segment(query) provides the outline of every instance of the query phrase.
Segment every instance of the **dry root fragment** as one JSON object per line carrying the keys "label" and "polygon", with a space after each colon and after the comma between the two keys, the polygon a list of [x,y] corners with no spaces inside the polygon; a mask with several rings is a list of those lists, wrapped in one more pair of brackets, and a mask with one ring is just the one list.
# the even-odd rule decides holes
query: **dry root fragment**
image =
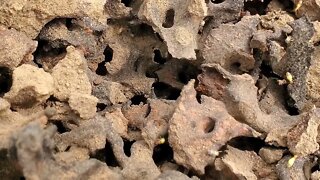
{"label": "dry root fragment", "polygon": [[71,46],[67,47],[67,53],[65,57],[52,69],[52,75],[54,79],[55,85],[54,96],[60,100],[65,102],[69,98],[71,94],[75,92],[83,94],[90,95],[91,93],[91,85],[87,73],[88,68],[87,67],[86,60],[84,57],[82,51],[78,50]]}
{"label": "dry root fragment", "polygon": [[35,41],[33,41],[23,33],[17,31],[13,29],[8,30],[8,29],[0,26],[0,35],[1,39],[0,44],[0,67],[6,67],[10,69],[12,69],[18,66],[21,62],[26,63],[32,60],[33,59],[33,55],[32,54],[36,49],[38,43]]}
{"label": "dry root fragment", "polygon": [[1,3],[0,8],[0,24],[5,26],[14,28],[28,35],[32,39],[36,37],[44,25],[55,18],[60,17],[88,17],[92,18],[95,22],[99,24],[106,25],[108,16],[105,12],[104,6],[106,2],[103,0],[88,1],[86,0],[78,0],[64,1],[56,0],[48,2],[47,1],[37,0],[26,1],[24,0],[10,0]]}
{"label": "dry root fragment", "polygon": [[20,66],[13,71],[13,83],[11,88],[9,92],[4,95],[4,98],[8,100],[11,103],[12,107],[30,107],[38,104],[43,102],[48,99],[53,92],[54,88],[54,82],[52,76],[48,73],[41,69],[31,65],[25,64]]}
{"label": "dry root fragment", "polygon": [[196,98],[196,92],[194,89],[194,80],[191,80],[183,89],[179,98],[173,115],[169,122],[169,142],[174,151],[174,158],[176,162],[189,168],[196,170],[198,173],[203,174],[206,166],[214,161],[216,154],[209,153],[212,151],[218,151],[226,142],[235,137],[240,136],[252,136],[252,129],[248,126],[237,121],[227,112],[225,105],[221,102],[206,96],[201,96],[201,102],[199,103]]}
{"label": "dry root fragment", "polygon": [[320,124],[320,110],[318,109],[314,109],[309,112],[309,113],[301,115],[303,116],[303,117],[301,121],[291,129],[289,130],[287,140],[288,147],[291,152],[296,155],[303,156],[305,156],[311,154],[315,152],[319,149],[319,145],[317,142],[318,128]]}
{"label": "dry root fragment", "polygon": [[169,0],[147,0],[142,2],[138,15],[140,19],[147,21],[153,28],[157,32],[162,36],[167,45],[169,53],[174,57],[180,59],[184,58],[189,59],[196,59],[196,54],[194,50],[198,48],[197,41],[197,37],[200,26],[203,20],[207,13],[207,9],[206,5],[204,1],[192,0],[184,1],[186,0],[177,0],[173,1]]}
{"label": "dry root fragment", "polygon": [[243,71],[247,71],[251,70],[254,66],[255,61],[252,54],[250,46],[250,41],[253,35],[256,30],[256,26],[258,25],[260,21],[258,16],[244,16],[241,21],[236,24],[224,24],[215,29],[211,30],[203,46],[202,53],[206,63],[215,63],[220,65],[224,68],[228,70],[234,70],[235,64],[240,64],[239,68]]}

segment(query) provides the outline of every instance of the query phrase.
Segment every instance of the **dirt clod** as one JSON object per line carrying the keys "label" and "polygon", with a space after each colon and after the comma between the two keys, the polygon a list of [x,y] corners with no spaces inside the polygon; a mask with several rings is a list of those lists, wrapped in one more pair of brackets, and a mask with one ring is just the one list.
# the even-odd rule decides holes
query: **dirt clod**
{"label": "dirt clod", "polygon": [[0,0],[0,179],[125,179],[138,180],[201,179],[205,180],[248,179],[276,180],[281,179],[319,179],[320,107],[320,4],[319,0],[82,0],[61,1],[57,0]]}

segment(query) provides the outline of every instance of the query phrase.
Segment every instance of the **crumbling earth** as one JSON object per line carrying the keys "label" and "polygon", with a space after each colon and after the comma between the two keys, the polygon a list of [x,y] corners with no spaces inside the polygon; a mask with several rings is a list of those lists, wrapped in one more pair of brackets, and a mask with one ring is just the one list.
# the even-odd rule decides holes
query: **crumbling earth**
{"label": "crumbling earth", "polygon": [[320,133],[320,20],[320,0],[113,0],[73,0],[64,2],[59,0],[42,1],[38,0],[7,0],[0,3],[0,179],[145,179],[149,180],[190,179],[236,179],[300,180],[307,179],[320,180]]}

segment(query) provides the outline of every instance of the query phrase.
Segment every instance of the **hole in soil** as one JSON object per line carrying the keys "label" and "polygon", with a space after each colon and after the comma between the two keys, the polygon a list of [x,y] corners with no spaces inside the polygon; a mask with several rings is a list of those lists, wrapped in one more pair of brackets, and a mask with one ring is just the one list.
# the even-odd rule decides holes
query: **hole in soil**
{"label": "hole in soil", "polygon": [[174,9],[170,9],[166,11],[166,15],[164,23],[163,22],[162,27],[167,28],[171,28],[174,24],[174,19],[175,13]]}
{"label": "hole in soil", "polygon": [[2,96],[7,92],[9,91],[12,85],[12,73],[10,69],[6,67],[0,67],[0,96]]}
{"label": "hole in soil", "polygon": [[68,145],[65,151],[66,152],[68,152],[71,148],[70,144],[69,147]]}
{"label": "hole in soil", "polygon": [[249,11],[251,15],[253,15],[257,14],[262,15],[266,14],[266,9],[268,5],[271,1],[272,0],[264,0],[263,2],[256,0],[252,1],[247,1],[244,3],[244,7],[245,11]]}
{"label": "hole in soil", "polygon": [[257,154],[261,148],[267,145],[265,143],[263,140],[257,138],[249,137],[239,136],[241,137],[237,137],[230,140],[227,144],[233,147],[237,148],[241,150],[255,151]]}
{"label": "hole in soil", "polygon": [[219,4],[225,1],[226,0],[211,0],[211,2],[215,4]]}
{"label": "hole in soil", "polygon": [[98,68],[96,70],[96,74],[103,76],[107,75],[107,70],[105,66],[105,62],[104,61],[98,64]]}
{"label": "hole in soil", "polygon": [[197,79],[198,74],[202,73],[201,72],[195,65],[188,63],[183,62],[185,63],[185,64],[181,66],[177,69],[177,77],[178,81],[184,84],[186,84],[192,79]]}
{"label": "hole in soil", "polygon": [[124,154],[125,152],[126,156],[130,157],[131,155],[131,148],[133,144],[135,141],[131,141],[124,139],[124,145],[123,150],[124,148]]}
{"label": "hole in soil", "polygon": [[197,91],[196,98],[198,103],[201,104],[201,96],[202,94],[198,92]]}
{"label": "hole in soil", "polygon": [[37,64],[39,68],[42,68],[45,63],[49,68],[53,68],[60,60],[64,58],[67,52],[66,53],[66,48],[69,44],[69,43],[62,41],[60,42],[56,41],[55,43],[55,47],[52,46],[47,40],[43,40],[39,39],[38,41],[38,45],[36,50],[33,54],[34,56],[34,60],[35,64]]}
{"label": "hole in soil", "polygon": [[269,78],[284,79],[282,78],[278,75],[274,73],[271,67],[267,62],[263,61],[260,67],[261,73],[268,78]]}
{"label": "hole in soil", "polygon": [[45,28],[56,25],[57,24],[61,24],[61,23],[65,25],[66,28],[70,31],[72,31],[75,27],[76,26],[73,22],[73,20],[76,18],[56,18],[52,20],[47,23],[44,27],[47,27]]}
{"label": "hole in soil", "polygon": [[164,42],[164,41],[160,34],[159,33],[155,33],[155,34],[159,41]]}
{"label": "hole in soil", "polygon": [[154,62],[161,64],[164,64],[166,61],[166,59],[162,57],[160,50],[156,49],[155,49],[153,53],[154,53],[154,59],[153,57]]}
{"label": "hole in soil", "polygon": [[12,179],[16,179],[23,178],[22,168],[20,168],[17,164],[17,150],[16,148],[12,148],[9,150],[5,149],[1,149],[0,152],[0,171],[1,179],[5,179],[9,180]]}
{"label": "hole in soil", "polygon": [[145,77],[152,78],[158,78],[157,73],[156,75],[156,71],[157,71],[161,68],[159,66],[161,65],[154,65],[156,66],[151,66],[147,69],[145,75],[147,76]]}
{"label": "hole in soil", "polygon": [[66,18],[65,20],[65,24],[68,30],[71,31],[72,31],[73,27],[72,19],[73,20],[72,18]]}
{"label": "hole in soil", "polygon": [[167,84],[161,82],[157,82],[152,85],[153,89],[154,87],[154,92],[157,98],[172,100],[176,100],[180,95],[181,90],[174,88],[171,86]]}
{"label": "hole in soil", "polygon": [[71,131],[65,127],[62,121],[58,121],[56,120],[54,121],[48,121],[53,124],[57,127],[57,131],[62,134],[63,133]]}
{"label": "hole in soil", "polygon": [[107,62],[111,62],[111,61],[113,57],[113,52],[112,48],[111,48],[108,46],[107,46],[104,51],[104,53],[103,53],[105,58],[103,62],[102,60],[102,62],[98,64],[98,68],[96,70],[96,74],[103,76],[107,75],[107,70],[106,66],[105,66]]}
{"label": "hole in soil", "polygon": [[128,133],[130,131],[140,131],[140,129],[134,125],[130,124],[128,124],[127,129]]}
{"label": "hole in soil", "polygon": [[97,103],[96,109],[97,107],[97,112],[99,112],[105,110],[105,108],[108,106],[106,104],[102,103]]}
{"label": "hole in soil", "polygon": [[314,165],[311,169],[311,173],[315,172],[320,170],[320,168],[318,163],[315,164],[317,165]]}
{"label": "hole in soil", "polygon": [[130,99],[133,106],[134,105],[140,105],[142,102],[142,104],[146,104],[147,102],[147,98],[143,95],[136,95]]}
{"label": "hole in soil", "polygon": [[297,107],[295,105],[295,101],[289,96],[288,91],[284,91],[287,93],[285,94],[286,102],[285,107],[289,115],[296,116],[294,115],[299,115],[299,111]]}
{"label": "hole in soil", "polygon": [[241,63],[239,62],[236,62],[232,63],[230,67],[232,71],[240,71],[240,69]]}
{"label": "hole in soil", "polygon": [[104,151],[105,155],[105,161],[108,166],[115,167],[119,166],[119,164],[113,152],[113,150],[111,145],[107,140]]}
{"label": "hole in soil", "polygon": [[132,0],[121,0],[121,4],[122,2],[126,7],[130,7],[130,2],[131,4]]}
{"label": "hole in soil", "polygon": [[134,25],[133,25],[129,27],[131,32],[134,36],[141,37],[147,35],[154,35],[155,33],[152,27],[152,26],[149,25],[144,23],[140,23],[142,24]]}
{"label": "hole in soil", "polygon": [[215,120],[211,118],[209,118],[205,128],[204,131],[205,133],[209,133],[213,131],[215,127]]}
{"label": "hole in soil", "polygon": [[119,164],[113,152],[113,150],[111,144],[107,141],[106,140],[106,144],[104,149],[98,150],[92,155],[90,155],[91,158],[95,158],[103,162],[106,162],[107,165],[113,167],[118,167],[119,165]]}
{"label": "hole in soil", "polygon": [[154,147],[153,154],[153,156],[152,157],[156,165],[157,163],[157,165],[161,164],[166,161],[172,161],[173,157],[173,150],[169,145],[168,143],[164,143],[166,144],[161,144]]}
{"label": "hole in soil", "polygon": [[280,1],[279,2],[285,7],[283,8],[287,11],[292,11],[294,8],[294,4],[292,0],[282,0]]}

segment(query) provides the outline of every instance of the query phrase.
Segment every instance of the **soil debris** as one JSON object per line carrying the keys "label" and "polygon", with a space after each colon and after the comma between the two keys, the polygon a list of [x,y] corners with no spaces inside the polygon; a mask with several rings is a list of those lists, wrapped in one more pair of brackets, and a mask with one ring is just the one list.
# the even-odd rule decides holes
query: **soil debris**
{"label": "soil debris", "polygon": [[54,0],[49,1],[35,0],[7,0],[0,3],[0,179],[140,179],[152,180],[177,179],[214,179],[218,180],[233,179],[319,179],[320,107],[319,65],[320,53],[320,0],[107,0],[72,0],[65,2]]}

